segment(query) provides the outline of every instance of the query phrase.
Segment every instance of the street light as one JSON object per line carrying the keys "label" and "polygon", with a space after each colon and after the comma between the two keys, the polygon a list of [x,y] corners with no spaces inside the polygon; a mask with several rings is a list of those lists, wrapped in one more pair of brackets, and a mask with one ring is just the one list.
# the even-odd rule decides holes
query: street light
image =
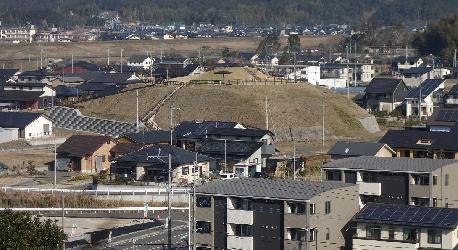
{"label": "street light", "polygon": [[170,109],[170,145],[173,145],[173,127],[174,129],[173,120],[173,111],[176,110],[182,110],[178,107],[175,107],[171,106]]}

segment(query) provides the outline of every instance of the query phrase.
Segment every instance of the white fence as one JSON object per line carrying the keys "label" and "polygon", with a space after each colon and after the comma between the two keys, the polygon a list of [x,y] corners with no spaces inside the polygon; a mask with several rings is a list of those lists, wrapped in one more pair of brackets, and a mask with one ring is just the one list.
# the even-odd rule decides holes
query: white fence
{"label": "white fence", "polygon": [[[4,192],[12,191],[27,192],[34,192],[55,193],[53,192],[60,193],[62,192],[67,193],[79,193],[93,195],[108,195],[106,196],[115,195],[140,195],[157,194],[159,195],[167,193],[167,188],[155,188],[141,189],[123,190],[119,189],[105,190],[88,190],[66,189],[50,189],[36,188],[18,187],[14,187],[4,186],[0,188]],[[187,194],[190,192],[190,188],[171,188],[171,194]]]}

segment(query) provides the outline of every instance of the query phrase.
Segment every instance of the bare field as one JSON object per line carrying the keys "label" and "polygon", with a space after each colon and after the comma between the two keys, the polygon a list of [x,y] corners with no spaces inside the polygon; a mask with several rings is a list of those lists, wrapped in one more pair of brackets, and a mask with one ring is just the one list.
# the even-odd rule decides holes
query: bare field
{"label": "bare field", "polygon": [[[120,41],[107,41],[64,43],[30,44],[0,44],[0,65],[4,64],[7,67],[21,67],[25,69],[36,68],[38,64],[37,60],[40,58],[40,53],[43,48],[44,58],[63,58],[70,59],[72,54],[77,59],[83,59],[98,62],[106,62],[107,54],[107,50],[110,49],[112,63],[119,63],[119,58],[121,49],[125,50],[123,56],[127,57],[132,54],[136,54],[150,52],[156,55],[160,55],[161,46],[165,54],[169,53],[172,49],[176,54],[191,55],[197,55],[200,48],[204,48],[202,53],[218,51],[225,47],[238,51],[254,51],[263,37],[246,37],[244,38],[199,38],[185,39],[163,40]],[[344,39],[340,36],[301,36],[301,44],[303,48],[315,47],[321,44],[336,44]],[[287,38],[282,36],[280,40],[283,45],[286,45]]]}

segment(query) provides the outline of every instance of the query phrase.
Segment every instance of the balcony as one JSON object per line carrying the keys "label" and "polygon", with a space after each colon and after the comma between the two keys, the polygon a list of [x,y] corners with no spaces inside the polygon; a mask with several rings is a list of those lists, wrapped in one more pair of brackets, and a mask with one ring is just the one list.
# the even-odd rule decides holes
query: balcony
{"label": "balcony", "polygon": [[228,236],[227,237],[227,245],[228,249],[235,249],[252,250],[253,248],[253,237],[246,237],[230,235]]}
{"label": "balcony", "polygon": [[361,182],[357,182],[357,183],[359,186],[359,194],[364,195],[373,195],[380,196],[381,194],[381,183],[373,183]]}
{"label": "balcony", "polygon": [[242,210],[228,209],[227,212],[227,223],[230,224],[244,224],[253,225],[253,211]]}
{"label": "balcony", "polygon": [[409,195],[410,197],[429,198],[430,196],[430,186],[428,185],[420,185],[410,184],[409,187]]}

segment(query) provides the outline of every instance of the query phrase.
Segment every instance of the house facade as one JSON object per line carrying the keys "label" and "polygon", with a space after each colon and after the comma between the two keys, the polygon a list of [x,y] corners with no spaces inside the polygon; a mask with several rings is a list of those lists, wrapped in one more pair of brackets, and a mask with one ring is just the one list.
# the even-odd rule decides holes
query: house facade
{"label": "house facade", "polygon": [[420,86],[416,88],[411,90],[406,97],[405,102],[405,112],[407,117],[415,116],[420,117],[429,117],[433,114],[435,106],[436,107],[440,105],[435,97],[435,94],[444,89],[444,79],[428,79],[423,81]]}
{"label": "house facade", "polygon": [[334,182],[308,182],[251,178],[242,178],[238,179],[214,181],[198,187],[196,191],[197,197],[194,204],[196,220],[195,229],[197,233],[196,242],[198,249],[238,249],[249,250],[272,249],[341,249],[350,246],[350,235],[347,223],[358,210],[358,193],[357,186]]}
{"label": "house facade", "polygon": [[146,69],[144,70],[151,68],[154,62],[154,58],[151,57],[147,55],[133,55],[129,57],[127,61],[127,66],[132,67],[136,67]]}
{"label": "house facade", "polygon": [[0,128],[7,129],[14,129],[18,132],[17,137],[18,138],[26,139],[27,140],[36,138],[49,136],[52,135],[53,123],[45,116],[40,113],[22,112],[0,112]]}
{"label": "house facade", "polygon": [[323,179],[327,180],[358,184],[362,205],[369,203],[381,203],[422,206],[439,207],[458,207],[458,196],[453,189],[458,186],[454,178],[458,178],[458,171],[455,170],[458,166],[458,161],[445,159],[425,159],[368,157],[360,157],[350,158],[333,161],[322,166],[323,175]]}
{"label": "house facade", "polygon": [[353,250],[374,249],[456,249],[458,244],[458,232],[457,227],[458,209],[454,208],[432,208],[411,206],[378,204],[370,204],[365,207],[353,217],[352,222],[356,224],[356,231],[353,240]]}
{"label": "house facade", "polygon": [[365,94],[363,100],[364,105],[366,110],[373,111],[378,111],[391,112],[401,105],[404,99],[408,92],[408,89],[406,85],[403,80],[399,79],[389,78],[374,78],[369,84],[365,90]]}

